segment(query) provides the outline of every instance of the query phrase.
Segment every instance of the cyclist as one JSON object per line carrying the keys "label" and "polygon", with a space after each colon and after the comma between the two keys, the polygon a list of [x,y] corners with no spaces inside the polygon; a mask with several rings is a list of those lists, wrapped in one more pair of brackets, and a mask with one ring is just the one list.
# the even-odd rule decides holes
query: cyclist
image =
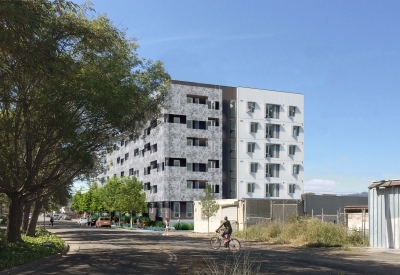
{"label": "cyclist", "polygon": [[227,215],[226,217],[225,215],[224,220],[221,221],[221,225],[219,227],[216,231],[217,232],[222,228],[220,227],[224,226],[224,231],[222,235],[222,237],[225,237],[225,234],[227,237],[225,239],[225,247],[228,247],[228,242],[230,238],[230,236],[232,232],[232,227],[230,221],[229,222]]}

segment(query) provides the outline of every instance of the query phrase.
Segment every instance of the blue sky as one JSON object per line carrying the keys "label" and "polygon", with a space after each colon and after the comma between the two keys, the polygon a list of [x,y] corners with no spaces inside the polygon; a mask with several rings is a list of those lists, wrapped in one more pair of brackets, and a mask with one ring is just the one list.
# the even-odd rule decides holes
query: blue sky
{"label": "blue sky", "polygon": [[305,95],[305,190],[321,193],[347,193],[367,191],[368,184],[375,180],[400,178],[398,159],[400,154],[398,117],[400,98],[398,90],[400,86],[400,1],[310,1],[248,1],[242,0],[220,1],[140,1],[128,0],[124,1],[92,0],[94,9],[100,14],[106,13],[117,27],[127,29],[127,37],[137,37],[139,46],[138,52],[141,57],[163,61],[172,79],[230,86],[240,86],[301,93]]}

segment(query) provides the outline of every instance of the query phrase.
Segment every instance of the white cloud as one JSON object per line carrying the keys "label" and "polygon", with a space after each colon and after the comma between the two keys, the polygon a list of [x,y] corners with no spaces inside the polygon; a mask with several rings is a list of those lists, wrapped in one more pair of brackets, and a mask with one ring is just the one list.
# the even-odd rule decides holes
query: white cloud
{"label": "white cloud", "polygon": [[315,179],[310,180],[304,183],[304,192],[307,192],[324,193],[324,192],[329,193],[336,192],[338,187],[340,183],[335,181],[329,180]]}

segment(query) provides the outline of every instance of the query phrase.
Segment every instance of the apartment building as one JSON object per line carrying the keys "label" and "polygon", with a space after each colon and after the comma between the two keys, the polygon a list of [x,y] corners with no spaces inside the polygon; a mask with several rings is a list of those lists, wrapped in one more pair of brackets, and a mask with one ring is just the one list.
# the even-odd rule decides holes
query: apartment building
{"label": "apartment building", "polygon": [[303,160],[304,120],[303,95],[264,90],[203,84],[179,81],[172,81],[168,101],[168,109],[163,110],[163,119],[149,122],[142,135],[138,137],[132,136],[115,144],[113,151],[105,156],[103,161],[105,166],[104,172],[98,176],[99,182],[114,176],[135,176],[142,182],[147,197],[149,217],[154,220],[166,217],[171,219],[192,220],[194,215],[193,201],[198,200],[207,185],[211,185],[217,199],[263,198],[269,197],[298,199],[303,191]]}

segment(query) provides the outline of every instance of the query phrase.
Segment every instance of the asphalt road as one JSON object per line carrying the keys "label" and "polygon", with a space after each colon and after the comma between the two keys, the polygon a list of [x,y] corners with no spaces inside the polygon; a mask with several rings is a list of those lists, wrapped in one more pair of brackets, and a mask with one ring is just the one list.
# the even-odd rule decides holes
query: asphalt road
{"label": "asphalt road", "polygon": [[167,236],[162,236],[160,232],[141,232],[125,230],[101,228],[99,229],[82,226],[70,221],[56,221],[54,227],[50,227],[50,231],[62,237],[70,246],[70,252],[61,258],[36,267],[20,274],[114,274],[164,274],[198,274],[193,271],[207,271],[207,266],[204,262],[221,264],[228,263],[230,267],[234,257],[239,257],[242,262],[244,255],[251,261],[255,259],[255,263],[260,263],[260,274],[398,274],[400,265],[398,260],[400,253],[392,250],[360,249],[352,249],[348,251],[322,248],[314,249],[299,249],[278,245],[269,245],[252,242],[242,243],[243,249],[241,254],[233,254],[226,249],[221,248],[217,251],[211,250],[209,246],[208,237],[184,232],[174,232]]}

